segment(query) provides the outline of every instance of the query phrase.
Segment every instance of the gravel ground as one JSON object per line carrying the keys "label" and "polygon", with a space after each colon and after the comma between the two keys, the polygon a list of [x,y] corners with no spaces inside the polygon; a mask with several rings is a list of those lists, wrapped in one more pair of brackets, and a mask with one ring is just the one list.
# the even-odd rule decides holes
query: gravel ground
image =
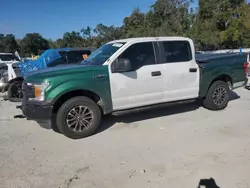
{"label": "gravel ground", "polygon": [[250,124],[249,120],[250,108],[250,91],[243,89],[237,89],[234,93],[227,109],[219,112],[213,112],[194,105],[189,105],[167,108],[119,117],[107,117],[98,133],[88,138],[79,140],[71,140],[51,130],[42,128],[35,122],[22,119],[13,119],[13,115],[21,113],[15,108],[16,104],[0,99],[0,188],[27,188],[31,187],[38,188],[121,188],[171,188],[188,187],[193,188],[197,187],[200,181],[207,184],[207,188],[213,188],[213,183],[222,188],[250,188]]}

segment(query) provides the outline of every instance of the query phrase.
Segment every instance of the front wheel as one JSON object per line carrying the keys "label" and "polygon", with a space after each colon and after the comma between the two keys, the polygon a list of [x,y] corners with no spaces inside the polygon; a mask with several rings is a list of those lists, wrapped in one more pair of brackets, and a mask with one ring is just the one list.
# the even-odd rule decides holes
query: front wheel
{"label": "front wheel", "polygon": [[229,86],[226,82],[222,81],[215,81],[210,87],[207,94],[206,98],[203,101],[203,106],[208,109],[216,111],[221,110],[226,108],[230,99],[229,91],[230,92]]}
{"label": "front wheel", "polygon": [[56,119],[56,123],[60,132],[64,134],[66,136],[72,139],[78,139],[90,136],[95,133],[100,124],[102,115],[100,109],[96,103],[90,99],[86,97],[75,97],[70,99],[63,104],[58,111]]}
{"label": "front wheel", "polygon": [[23,95],[22,92],[22,82],[24,81],[15,81],[11,84],[10,85],[7,92],[8,100],[12,102],[21,102],[22,100]]}

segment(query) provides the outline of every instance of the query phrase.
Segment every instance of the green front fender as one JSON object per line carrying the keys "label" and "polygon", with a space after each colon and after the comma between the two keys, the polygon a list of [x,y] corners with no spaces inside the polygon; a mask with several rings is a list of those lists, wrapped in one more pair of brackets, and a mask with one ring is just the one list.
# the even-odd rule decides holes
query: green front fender
{"label": "green front fender", "polygon": [[112,101],[111,96],[110,85],[109,80],[98,81],[88,80],[82,80],[84,79],[78,80],[69,80],[60,84],[56,86],[53,86],[53,85],[46,90],[45,98],[52,101],[56,101],[62,96],[70,92],[75,91],[83,90],[84,91],[89,91],[99,96],[100,98],[104,109],[103,109],[105,114],[111,112],[112,110]]}

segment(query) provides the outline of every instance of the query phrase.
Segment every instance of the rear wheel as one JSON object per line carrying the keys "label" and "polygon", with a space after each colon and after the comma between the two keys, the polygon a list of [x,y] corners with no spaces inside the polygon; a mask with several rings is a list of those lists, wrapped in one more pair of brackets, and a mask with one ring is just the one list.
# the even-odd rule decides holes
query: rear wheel
{"label": "rear wheel", "polygon": [[100,109],[96,103],[90,99],[86,97],[75,97],[71,99],[70,99],[63,104],[58,111],[56,119],[56,123],[60,132],[64,134],[66,136],[73,139],[78,139],[82,138],[87,137],[95,133],[100,124],[102,115]]}
{"label": "rear wheel", "polygon": [[215,110],[213,111],[225,109],[227,107],[230,97],[229,93],[230,91],[229,86],[226,82],[222,81],[215,81],[210,87],[209,89],[206,97],[203,101],[203,106],[208,109],[211,110]]}
{"label": "rear wheel", "polygon": [[16,81],[11,84],[10,85],[7,92],[8,100],[12,102],[21,102],[22,100],[23,95],[22,90],[22,82],[24,81]]}

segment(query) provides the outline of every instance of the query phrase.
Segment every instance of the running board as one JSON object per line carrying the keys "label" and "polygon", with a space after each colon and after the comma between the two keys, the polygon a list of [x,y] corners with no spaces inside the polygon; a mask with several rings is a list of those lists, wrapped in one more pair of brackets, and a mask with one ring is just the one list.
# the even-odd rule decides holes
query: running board
{"label": "running board", "polygon": [[193,103],[197,102],[197,99],[188,99],[190,100],[174,101],[175,102],[162,103],[154,105],[147,106],[135,108],[123,110],[116,111],[112,112],[112,115],[119,116],[119,115],[123,115],[133,113],[149,110],[160,108],[171,106],[183,104]]}

